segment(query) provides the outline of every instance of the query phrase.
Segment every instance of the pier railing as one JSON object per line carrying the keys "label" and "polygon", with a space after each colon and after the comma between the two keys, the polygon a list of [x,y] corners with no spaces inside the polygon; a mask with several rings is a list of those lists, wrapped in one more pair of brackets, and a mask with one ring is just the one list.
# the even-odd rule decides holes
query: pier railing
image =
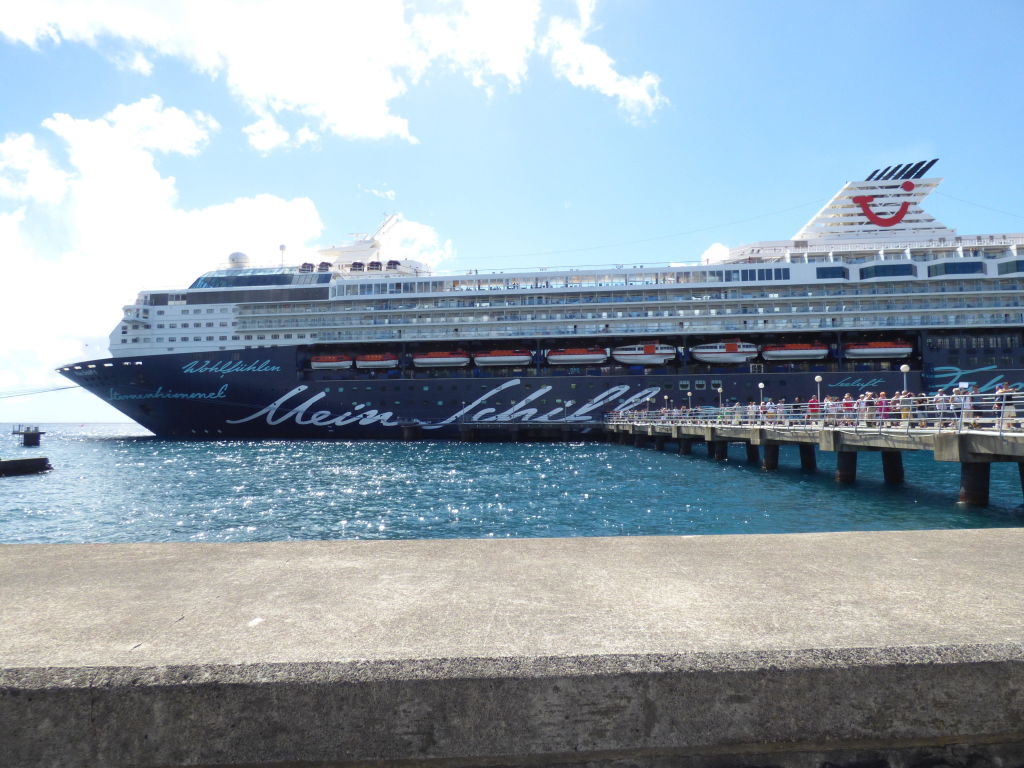
{"label": "pier railing", "polygon": [[826,397],[822,401],[788,402],[784,400],[766,399],[756,402],[725,404],[718,406],[667,408],[659,410],[634,410],[606,415],[606,424],[661,425],[729,425],[815,431],[832,428],[862,432],[902,431],[907,432],[959,432],[978,431],[1000,433],[1024,431],[1024,393],[1012,391],[984,394],[954,390],[927,396],[915,395],[884,397],[871,393],[841,398]]}

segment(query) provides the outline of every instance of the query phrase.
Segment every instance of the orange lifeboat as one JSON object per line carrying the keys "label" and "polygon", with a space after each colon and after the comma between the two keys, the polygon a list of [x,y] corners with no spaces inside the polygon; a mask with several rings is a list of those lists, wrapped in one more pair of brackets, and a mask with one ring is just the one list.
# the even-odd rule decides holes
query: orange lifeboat
{"label": "orange lifeboat", "polygon": [[441,351],[433,351],[413,354],[413,365],[416,367],[461,367],[469,364],[470,360],[469,354],[461,350],[445,350]]}
{"label": "orange lifeboat", "polygon": [[612,355],[615,360],[623,364],[640,365],[661,365],[675,358],[677,353],[675,346],[654,342],[637,344],[617,347],[612,350]]}
{"label": "orange lifeboat", "polygon": [[350,356],[342,354],[333,354],[329,355],[315,355],[311,357],[310,366],[313,369],[348,369],[352,367],[353,361]]}
{"label": "orange lifeboat", "polygon": [[528,365],[532,360],[533,356],[531,351],[526,349],[498,349],[474,354],[473,358],[476,365],[481,366],[521,366]]}
{"label": "orange lifeboat", "polygon": [[576,365],[597,364],[605,362],[609,355],[607,349],[602,347],[591,347],[587,348],[560,348],[548,350],[546,354],[547,363],[554,365]]}
{"label": "orange lifeboat", "polygon": [[856,342],[843,345],[844,357],[851,359],[871,359],[904,358],[909,356],[913,350],[913,343],[903,340]]}
{"label": "orange lifeboat", "polygon": [[763,346],[761,353],[764,361],[783,360],[816,360],[825,358],[829,352],[828,345],[821,343],[784,343],[782,344],[768,344]]}
{"label": "orange lifeboat", "polygon": [[732,340],[698,345],[690,348],[690,352],[694,359],[702,362],[715,363],[726,363],[731,364],[748,362],[758,355],[759,348],[756,344],[737,340]]}
{"label": "orange lifeboat", "polygon": [[393,353],[370,353],[355,356],[355,365],[357,369],[389,369],[398,367],[398,356]]}

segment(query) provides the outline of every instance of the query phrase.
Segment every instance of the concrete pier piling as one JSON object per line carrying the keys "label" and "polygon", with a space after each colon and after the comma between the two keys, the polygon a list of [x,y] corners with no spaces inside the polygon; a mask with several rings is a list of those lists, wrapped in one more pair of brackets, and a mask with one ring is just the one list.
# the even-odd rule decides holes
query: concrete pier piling
{"label": "concrete pier piling", "polygon": [[843,484],[851,484],[856,481],[857,469],[857,451],[838,451],[836,454],[836,472],[835,476],[836,482]]}
{"label": "concrete pier piling", "polygon": [[905,475],[901,451],[886,451],[882,450],[881,454],[884,482],[888,484],[902,484],[905,479]]}
{"label": "concrete pier piling", "polygon": [[805,471],[816,471],[817,465],[815,446],[808,444],[799,444],[799,453],[801,469]]}
{"label": "concrete pier piling", "polygon": [[989,501],[990,473],[991,464],[986,462],[961,462],[961,480],[959,498],[960,502],[969,506],[987,506]]}
{"label": "concrete pier piling", "polygon": [[45,434],[37,425],[18,425],[12,428],[12,435],[21,436],[23,447],[39,447],[41,443],[41,436]]}
{"label": "concrete pier piling", "polygon": [[751,425],[699,419],[691,422],[676,420],[661,422],[645,418],[635,422],[610,422],[604,427],[626,442],[661,438],[678,441],[680,454],[690,454],[692,442],[705,442],[708,458],[726,459],[728,443],[744,444],[748,463],[757,463],[760,458],[763,469],[773,470],[779,467],[779,448],[783,445],[798,445],[801,469],[813,472],[817,467],[816,451],[836,453],[836,482],[843,484],[855,483],[857,476],[857,455],[861,452],[880,453],[884,481],[889,484],[901,484],[906,480],[902,457],[904,451],[931,451],[936,461],[962,463],[960,501],[974,505],[987,505],[989,497],[989,464],[996,462],[1012,462],[1017,464],[1023,494],[1024,490],[1024,433],[975,430],[961,431],[894,429],[861,429],[855,426],[834,427],[804,422],[794,424],[758,423]]}

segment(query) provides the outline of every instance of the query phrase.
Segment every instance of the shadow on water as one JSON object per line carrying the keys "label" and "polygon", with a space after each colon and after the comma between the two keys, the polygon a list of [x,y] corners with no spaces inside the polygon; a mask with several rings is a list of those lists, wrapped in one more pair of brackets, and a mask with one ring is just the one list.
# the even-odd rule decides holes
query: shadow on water
{"label": "shadow on water", "polygon": [[[669,461],[682,460],[732,473],[731,482],[741,475],[750,491],[763,495],[764,505],[812,501],[838,508],[849,507],[861,509],[881,529],[911,527],[955,528],[978,527],[1010,527],[1024,524],[1024,495],[1016,464],[1004,462],[992,464],[990,503],[987,507],[970,507],[959,502],[960,467],[958,463],[935,461],[928,452],[904,452],[903,457],[905,480],[900,484],[884,483],[881,453],[865,451],[858,454],[856,482],[842,485],[835,480],[836,453],[816,450],[816,470],[801,469],[798,449],[794,446],[781,446],[778,469],[770,471],[763,469],[760,464],[747,461],[745,447],[740,444],[730,444],[727,461],[722,462],[707,456],[703,445],[696,444],[691,455],[676,456],[675,445],[669,442],[664,453]],[[907,511],[910,507],[933,514],[932,524],[908,524]],[[626,446],[627,451],[639,450]]]}

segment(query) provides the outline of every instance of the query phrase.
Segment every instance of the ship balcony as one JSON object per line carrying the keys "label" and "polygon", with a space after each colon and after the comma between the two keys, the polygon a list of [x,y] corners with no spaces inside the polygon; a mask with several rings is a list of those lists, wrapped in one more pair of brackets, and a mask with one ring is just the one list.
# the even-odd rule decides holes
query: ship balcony
{"label": "ship balcony", "polygon": [[977,325],[1014,327],[1024,323],[1024,313],[1017,311],[1008,313],[923,313],[899,317],[890,315],[864,316],[841,314],[831,317],[795,318],[765,316],[745,323],[738,318],[697,320],[678,322],[609,322],[563,323],[546,325],[468,324],[456,328],[397,325],[390,325],[368,329],[332,329],[316,331],[318,341],[364,341],[498,339],[532,337],[611,336],[620,337],[627,336],[648,337],[652,336],[709,335],[728,333],[754,333],[799,331],[818,332],[929,328],[955,328]]}

